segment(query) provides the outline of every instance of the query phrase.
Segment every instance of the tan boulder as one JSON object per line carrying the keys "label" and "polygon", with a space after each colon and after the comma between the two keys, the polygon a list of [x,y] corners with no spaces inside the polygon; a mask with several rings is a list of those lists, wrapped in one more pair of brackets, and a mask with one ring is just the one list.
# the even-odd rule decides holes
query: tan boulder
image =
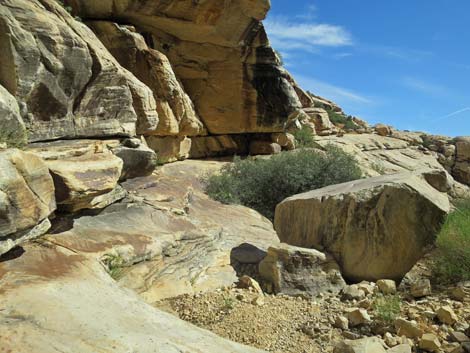
{"label": "tan boulder", "polygon": [[379,338],[375,337],[370,337],[357,340],[346,340],[337,344],[334,349],[333,353],[386,353],[382,342]]}
{"label": "tan boulder", "polygon": [[452,169],[452,173],[457,180],[467,185],[470,185],[470,137],[457,137],[455,140],[456,153],[455,156],[455,163]]}
{"label": "tan boulder", "polygon": [[197,135],[203,131],[203,127],[196,113],[192,102],[175,75],[168,59],[164,54],[148,47],[142,35],[136,32],[133,27],[119,25],[115,23],[102,21],[92,21],[88,23],[106,47],[122,66],[129,70],[152,90],[156,101],[159,120],[157,129],[148,134],[161,135]]}
{"label": "tan boulder", "polygon": [[398,291],[397,290],[396,284],[394,280],[380,280],[376,283],[380,292],[386,295],[394,294]]}
{"label": "tan boulder", "polygon": [[362,308],[352,308],[347,311],[347,315],[348,321],[350,326],[353,327],[369,323],[371,322],[371,319],[366,309]]}
{"label": "tan boulder", "polygon": [[443,306],[438,309],[436,313],[439,320],[443,323],[448,325],[452,325],[458,321],[458,317],[450,306]]}
{"label": "tan boulder", "polygon": [[301,108],[301,103],[293,86],[290,75],[280,66],[279,60],[274,51],[269,45],[267,35],[261,22],[265,17],[270,7],[269,0],[250,0],[221,2],[217,0],[199,2],[184,0],[176,3],[164,1],[146,0],[137,3],[125,0],[116,1],[104,0],[98,3],[93,0],[71,0],[69,2],[79,16],[85,20],[97,18],[111,20],[117,18],[122,22],[130,23],[146,34],[147,41],[157,50],[167,56],[176,74],[194,103],[201,119],[211,134],[222,134],[268,132],[282,132],[290,114]]}
{"label": "tan boulder", "polygon": [[419,342],[419,348],[425,351],[430,352],[439,352],[441,347],[441,344],[438,337],[435,335],[431,333],[425,333],[421,338]]}
{"label": "tan boulder", "polygon": [[28,139],[26,127],[20,114],[20,110],[16,100],[0,83],[0,143],[4,143],[9,147],[20,147],[26,144]]}
{"label": "tan boulder", "polygon": [[262,279],[272,285],[275,293],[281,293],[289,295],[296,295],[315,296],[321,293],[339,293],[346,285],[340,273],[337,263],[329,256],[316,250],[299,248],[284,244],[274,247],[270,247],[266,256],[259,265],[259,272]]}
{"label": "tan boulder", "polygon": [[309,122],[314,124],[316,133],[321,136],[329,135],[336,132],[336,129],[334,125],[330,120],[327,111],[322,108],[307,108],[303,110],[309,117]]}
{"label": "tan boulder", "polygon": [[54,212],[56,207],[54,195],[54,186],[52,178],[46,165],[42,159],[30,153],[26,153],[15,149],[0,150],[0,255],[27,240],[40,236],[48,230],[50,224],[47,219],[50,214]]}
{"label": "tan boulder", "polygon": [[395,320],[394,324],[396,329],[399,336],[405,336],[408,338],[420,338],[424,333],[424,331],[420,328],[416,322],[406,320],[402,318],[399,318]]}
{"label": "tan boulder", "polygon": [[415,298],[421,298],[432,294],[432,290],[430,280],[428,279],[420,279],[416,281],[412,283],[411,282],[410,291],[411,295]]}
{"label": "tan boulder", "polygon": [[290,197],[285,200],[276,207],[275,218],[275,227],[281,241],[297,246],[318,248],[331,253],[340,265],[343,276],[352,281],[387,279],[400,280],[422,256],[428,247],[433,245],[435,238],[450,207],[447,195],[440,192],[427,183],[422,173],[411,173],[407,172],[354,181],[321,189]]}
{"label": "tan boulder", "polygon": [[49,140],[64,137],[134,135],[136,130],[140,133],[145,133],[156,129],[158,121],[155,102],[151,91],[130,73],[121,67],[88,27],[77,21],[55,0],[5,0],[0,3],[0,17],[4,21],[0,33],[0,45],[3,49],[0,82],[17,100],[23,102],[22,110],[28,117],[25,121],[30,132],[30,141]]}
{"label": "tan boulder", "polygon": [[292,134],[288,133],[273,133],[271,136],[272,142],[276,143],[282,147],[287,150],[294,150],[296,147],[296,142],[295,138]]}
{"label": "tan boulder", "polygon": [[173,162],[179,160],[183,160],[189,157],[192,143],[191,139],[183,136],[168,136],[164,137],[156,136],[148,136],[146,139],[148,145],[152,150],[156,152],[159,163],[164,163]]}
{"label": "tan boulder", "polygon": [[52,175],[54,181],[56,198],[59,209],[72,212],[84,209],[102,208],[124,197],[124,191],[118,187],[118,182],[121,177],[124,163],[122,159],[112,154],[108,146],[120,147],[119,140],[76,140],[66,141],[31,144],[28,149],[44,159]]}
{"label": "tan boulder", "polygon": [[374,128],[378,135],[383,136],[387,136],[391,135],[392,131],[392,130],[389,126],[382,124],[376,124]]}

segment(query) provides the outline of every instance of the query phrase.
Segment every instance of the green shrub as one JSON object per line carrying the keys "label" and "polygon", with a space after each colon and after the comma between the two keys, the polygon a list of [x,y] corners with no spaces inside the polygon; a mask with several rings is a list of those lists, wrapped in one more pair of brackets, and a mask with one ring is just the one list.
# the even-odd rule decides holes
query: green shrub
{"label": "green shrub", "polygon": [[437,239],[437,251],[433,266],[434,279],[438,282],[443,284],[447,284],[470,280],[470,200],[466,200],[459,203],[455,211],[449,215]]}
{"label": "green shrub", "polygon": [[330,120],[333,124],[338,125],[343,125],[343,128],[347,130],[355,130],[359,128],[359,126],[355,123],[354,122],[352,117],[344,115],[345,114],[338,113],[330,109],[325,109],[327,112]]}
{"label": "green shrub", "polygon": [[312,130],[308,127],[302,124],[302,128],[293,132],[293,136],[295,137],[297,147],[304,148],[314,147],[315,145],[315,141],[314,136]]}
{"label": "green shrub", "polygon": [[120,279],[123,275],[124,273],[124,269],[126,266],[125,260],[119,255],[111,254],[105,254],[102,259],[103,264],[105,265],[107,269],[109,274],[112,278],[116,280]]}
{"label": "green shrub", "polygon": [[361,178],[362,174],[354,157],[334,146],[327,146],[324,151],[304,149],[292,152],[286,152],[266,158],[258,159],[250,158],[243,160],[236,158],[233,163],[226,166],[219,173],[209,176],[206,180],[206,192],[214,199],[227,204],[241,204],[256,210],[268,218],[273,219],[276,205],[289,196],[315,189]]}
{"label": "green shrub", "polygon": [[378,295],[374,300],[372,305],[376,318],[382,322],[388,324],[392,323],[400,314],[402,301],[399,295]]}

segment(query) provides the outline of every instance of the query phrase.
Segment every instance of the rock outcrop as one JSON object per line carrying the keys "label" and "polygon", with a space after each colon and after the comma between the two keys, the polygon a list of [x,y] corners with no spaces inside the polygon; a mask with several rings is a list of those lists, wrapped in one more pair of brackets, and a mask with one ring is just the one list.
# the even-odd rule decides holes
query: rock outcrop
{"label": "rock outcrop", "polygon": [[66,137],[98,137],[118,135],[129,135],[153,133],[157,129],[158,117],[154,98],[150,89],[129,72],[121,67],[88,27],[77,21],[55,0],[5,0],[0,3],[0,48],[2,52],[2,64],[0,70],[0,83],[19,102],[21,114],[30,133],[29,137],[30,141],[48,140]]}
{"label": "rock outcrop", "polygon": [[88,24],[114,57],[118,60],[120,64],[131,72],[151,89],[156,99],[159,123],[155,134],[163,136],[169,135],[192,136],[203,133],[203,127],[195,111],[193,104],[176,77],[168,58],[159,51],[149,48],[142,35],[136,32],[135,28],[127,26],[121,26],[115,23],[100,21],[92,21]]}
{"label": "rock outcrop", "polygon": [[10,147],[20,147],[28,142],[26,127],[20,114],[20,110],[16,100],[4,87],[0,85],[0,143],[6,143]]}
{"label": "rock outcrop", "polygon": [[45,163],[35,155],[12,149],[0,151],[0,256],[26,240],[33,239],[47,232],[50,225],[48,218],[55,210],[54,184]]}
{"label": "rock outcrop", "polygon": [[265,0],[222,1],[214,0],[199,2],[188,0],[173,2],[148,0],[137,2],[125,0],[120,1],[104,0],[99,3],[93,0],[69,0],[68,2],[79,16],[88,21],[106,19],[134,25],[143,35],[151,49],[155,49],[167,56],[175,72],[194,103],[196,110],[208,131],[212,134],[234,134],[264,132],[282,132],[289,115],[301,108],[301,104],[292,84],[290,75],[280,67],[279,60],[269,44],[268,38],[260,21],[264,19],[270,7],[269,1]]}
{"label": "rock outcrop", "polygon": [[437,233],[441,226],[445,216],[450,209],[447,195],[437,190],[426,181],[426,173],[439,177],[438,172],[427,172],[421,175],[414,173],[405,173],[383,176],[336,185],[290,197],[277,206],[275,217],[275,228],[282,241],[296,246],[311,247],[330,253],[339,263],[343,276],[352,281],[388,279],[400,280],[433,244]]}
{"label": "rock outcrop", "polygon": [[311,249],[299,248],[285,244],[282,244],[278,246],[269,248],[266,256],[259,265],[259,270],[261,278],[272,287],[272,292],[295,296],[300,295],[315,297],[321,293],[339,293],[346,285],[339,270],[339,266],[334,259],[318,251]]}

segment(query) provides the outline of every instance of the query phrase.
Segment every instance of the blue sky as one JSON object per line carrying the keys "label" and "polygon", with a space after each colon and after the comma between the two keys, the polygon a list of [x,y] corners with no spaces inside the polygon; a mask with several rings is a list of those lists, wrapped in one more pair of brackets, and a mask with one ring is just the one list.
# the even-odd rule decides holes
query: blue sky
{"label": "blue sky", "polygon": [[372,123],[383,122],[402,129],[454,136],[470,134],[470,0],[392,0],[271,0],[272,8],[265,22],[272,46],[281,52],[286,66],[302,87],[337,102],[349,114],[361,117]]}

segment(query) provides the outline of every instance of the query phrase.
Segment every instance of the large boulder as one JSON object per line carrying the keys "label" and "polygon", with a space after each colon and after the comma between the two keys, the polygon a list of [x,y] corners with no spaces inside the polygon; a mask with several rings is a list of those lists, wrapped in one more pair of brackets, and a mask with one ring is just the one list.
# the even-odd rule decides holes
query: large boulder
{"label": "large boulder", "polygon": [[458,137],[455,141],[456,151],[455,164],[452,171],[455,178],[459,181],[465,184],[470,185],[470,137]]}
{"label": "large boulder", "polygon": [[11,147],[20,147],[27,143],[27,133],[25,125],[21,116],[18,104],[16,100],[4,87],[0,85],[0,143],[5,143]]}
{"label": "large boulder", "polygon": [[313,249],[300,248],[283,244],[269,248],[267,254],[259,265],[259,272],[264,281],[271,284],[275,293],[280,293],[288,295],[301,295],[314,297],[321,293],[339,293],[346,285],[340,273],[338,264],[332,257]]}
{"label": "large boulder", "polygon": [[119,147],[119,140],[76,140],[74,141],[59,141],[47,143],[40,143],[29,146],[29,150],[41,156],[45,161],[54,180],[56,200],[60,211],[74,212],[84,209],[91,209],[102,208],[124,197],[125,193],[118,185],[119,180],[128,173],[131,173],[128,160],[126,172],[122,174],[125,157],[121,158],[113,154],[108,147],[116,146],[116,152],[124,153]]}
{"label": "large boulder", "polygon": [[290,114],[301,108],[301,104],[292,83],[290,75],[280,65],[279,59],[269,44],[267,35],[261,22],[265,17],[270,7],[270,0],[221,1],[217,0],[201,1],[184,0],[176,2],[157,0],[128,1],[103,0],[98,2],[94,0],[68,0],[75,12],[85,20],[101,19],[112,20],[118,19],[123,23],[132,24],[142,32],[152,50],[154,48],[168,57],[177,76],[181,81],[192,100],[201,119],[211,134],[270,132],[282,132]]}
{"label": "large boulder", "polygon": [[63,137],[67,137],[133,135],[137,133],[150,133],[157,129],[158,117],[154,98],[150,89],[129,72],[121,67],[86,25],[77,21],[56,0],[5,0],[0,3],[0,47],[1,51],[0,84],[4,87],[18,100],[26,124],[31,133],[29,141],[49,140]]}
{"label": "large boulder", "polygon": [[48,230],[50,224],[47,218],[55,210],[54,185],[46,164],[38,157],[30,153],[26,153],[15,149],[0,151],[0,255],[26,240],[42,235]]}
{"label": "large boulder", "polygon": [[400,280],[424,254],[429,247],[433,245],[436,236],[450,207],[447,195],[437,190],[426,181],[432,174],[435,178],[446,177],[439,172],[427,171],[420,173],[402,173],[371,178],[331,186],[291,197],[285,200],[277,206],[275,216],[275,227],[282,242],[303,247],[311,247],[331,253],[340,265],[343,276],[352,281],[368,280],[373,281],[384,278]]}

